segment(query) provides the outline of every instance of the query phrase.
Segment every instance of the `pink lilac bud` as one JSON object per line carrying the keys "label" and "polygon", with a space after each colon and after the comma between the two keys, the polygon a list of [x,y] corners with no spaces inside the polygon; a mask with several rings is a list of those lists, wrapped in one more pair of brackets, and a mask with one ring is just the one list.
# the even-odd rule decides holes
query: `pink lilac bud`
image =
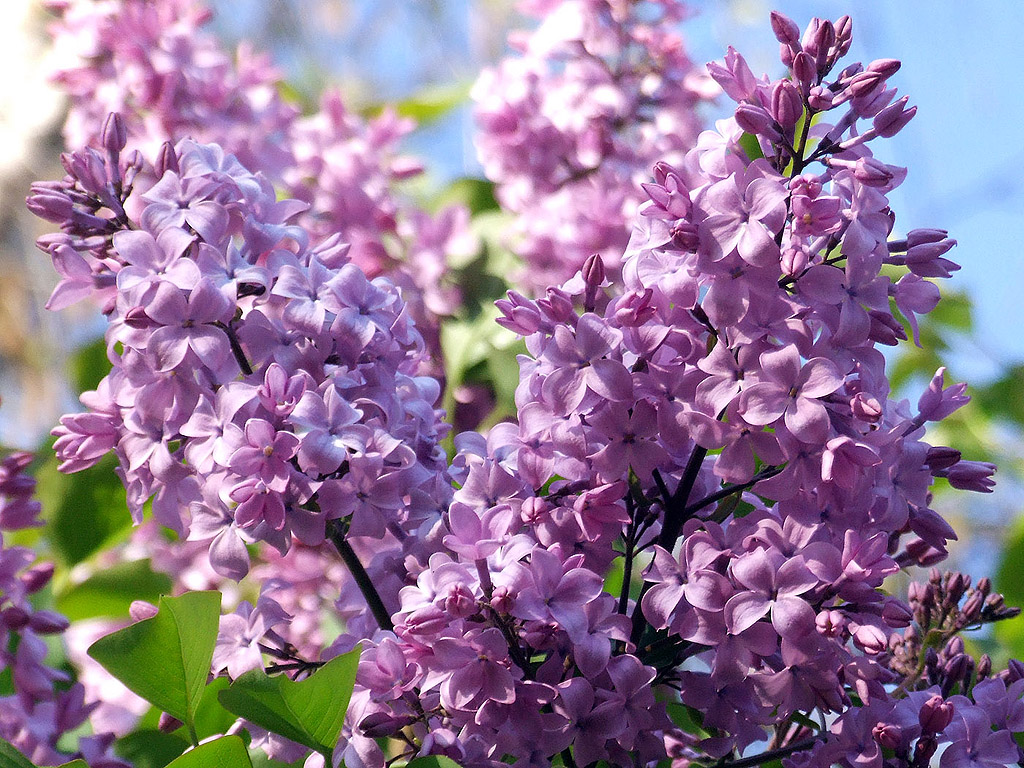
{"label": "pink lilac bud", "polygon": [[752,104],[742,103],[737,108],[734,116],[737,124],[746,132],[758,136],[762,136],[773,142],[781,140],[782,135],[775,121],[765,108]]}
{"label": "pink lilac bud", "polygon": [[154,617],[158,612],[158,608],[154,605],[146,601],[136,600],[131,603],[129,607],[129,615],[134,622],[142,621]]}
{"label": "pink lilac bud", "polygon": [[722,88],[729,97],[737,102],[745,101],[754,95],[756,82],[753,74],[745,60],[733,47],[729,46],[725,58],[724,66],[716,61],[708,63],[707,68],[710,75]]}
{"label": "pink lilac bud", "polygon": [[127,127],[123,118],[119,113],[114,112],[109,114],[103,127],[101,137],[101,141],[111,158],[112,163],[116,164],[118,156],[127,144]]}
{"label": "pink lilac bud", "polygon": [[905,108],[909,97],[904,97],[880,111],[874,118],[873,127],[879,136],[889,138],[897,134],[916,114],[917,107]]}
{"label": "pink lilac bud", "polygon": [[798,25],[791,19],[780,12],[773,10],[770,14],[770,22],[774,35],[779,42],[786,45],[799,47],[800,43],[800,30]]}
{"label": "pink lilac bud", "polygon": [[777,122],[787,131],[792,130],[803,113],[803,106],[800,93],[790,80],[780,80],[773,86],[771,100],[771,112]]}
{"label": "pink lilac bud", "polygon": [[811,108],[817,111],[827,111],[831,109],[835,102],[835,95],[830,89],[819,86],[815,86],[810,89],[808,97],[808,103]]}
{"label": "pink lilac bud", "polygon": [[852,21],[849,15],[844,15],[837,20],[834,25],[836,37],[835,48],[835,55],[836,59],[844,57],[849,51],[852,40]]}
{"label": "pink lilac bud", "polygon": [[816,64],[812,56],[805,51],[801,51],[793,57],[792,66],[793,73],[803,92],[812,94],[817,93],[818,97],[811,106],[817,109],[822,108],[824,94],[828,94],[828,105],[831,104],[831,93],[829,89],[815,86],[816,79],[818,74]]}

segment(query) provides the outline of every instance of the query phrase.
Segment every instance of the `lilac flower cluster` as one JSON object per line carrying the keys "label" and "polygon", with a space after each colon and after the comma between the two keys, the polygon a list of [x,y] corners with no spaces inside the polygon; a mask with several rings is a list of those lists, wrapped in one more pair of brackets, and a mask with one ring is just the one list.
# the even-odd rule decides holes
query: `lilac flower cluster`
{"label": "lilac flower cluster", "polygon": [[83,726],[96,705],[93,701],[87,704],[84,687],[79,683],[68,684],[69,675],[48,663],[48,647],[43,637],[62,633],[68,626],[68,620],[57,612],[33,607],[30,597],[47,586],[54,572],[53,564],[36,561],[35,553],[26,547],[6,545],[1,534],[40,525],[40,504],[32,498],[36,483],[25,471],[33,458],[29,453],[14,453],[0,461],[0,670],[10,681],[13,691],[0,697],[0,737],[12,744],[37,765],[64,763],[76,757],[83,757],[95,768],[125,768],[125,764],[110,754],[113,734],[83,736],[78,741],[78,753],[70,756],[57,747],[61,736]]}
{"label": "lilac flower cluster", "polygon": [[[69,147],[99,144],[98,128],[110,112],[122,113],[128,133],[127,150],[139,149],[144,158],[155,157],[163,142],[187,139],[216,144],[292,196],[309,204],[296,221],[316,238],[337,233],[350,245],[349,258],[372,277],[387,273],[402,287],[435,358],[437,317],[452,313],[459,303],[459,292],[447,282],[447,256],[475,250],[465,209],[452,205],[432,217],[396,191],[400,182],[422,172],[419,162],[400,153],[398,143],[415,125],[387,110],[367,121],[347,109],[336,91],[324,94],[319,111],[305,117],[283,98],[279,72],[245,43],[232,55],[204,28],[212,14],[198,0],[118,0],[98,4],[89,0],[48,0],[47,7],[59,17],[51,27],[58,61],[53,77],[72,102],[64,132]],[[151,176],[153,169],[144,167],[144,176]]]}
{"label": "lilac flower cluster", "polygon": [[[538,99],[490,112],[485,148],[516,136],[527,143],[507,157],[577,157],[581,170],[543,187],[528,167],[519,193],[542,207],[528,211],[502,192],[506,207],[541,223],[566,182],[592,185],[596,198],[618,210],[637,167],[617,171],[619,130],[660,158],[622,257],[591,255],[572,278],[534,300],[514,291],[498,304],[501,325],[527,339],[516,396],[519,421],[457,436],[450,466],[439,448],[438,383],[418,376],[424,341],[394,283],[362,273],[337,235],[300,200],[277,200],[271,184],[216,145],[164,143],[149,163],[127,150],[127,124],[111,115],[96,147],[65,156],[66,179],[34,186],[29,206],[63,230],[41,241],[62,277],[52,307],[92,296],[106,312],[112,373],[55,432],[64,470],[85,468],[113,449],[136,517],[151,496],[156,520],[193,540],[210,540],[210,561],[218,573],[239,579],[249,569],[247,542],[320,547],[329,538],[352,574],[335,606],[346,628],[319,659],[362,645],[357,684],[338,756],[351,768],[420,755],[446,755],[467,768],[532,765],[760,764],[785,757],[788,766],[923,767],[937,754],[942,768],[1000,765],[1022,759],[1013,738],[1024,729],[1021,665],[994,675],[989,659],[971,660],[957,632],[1011,615],[987,582],[936,573],[902,602],[882,588],[887,576],[942,560],[955,532],[931,505],[936,477],[959,489],[989,492],[995,468],[926,441],[926,428],[967,403],[964,385],[946,386],[941,368],[915,403],[893,400],[880,348],[918,337],[917,319],[940,301],[935,279],[955,272],[946,231],[920,228],[898,238],[888,197],[907,173],[872,156],[871,141],[896,134],[916,112],[888,83],[899,62],[839,65],[851,45],[851,20],[813,20],[804,33],[779,13],[771,17],[786,75],[757,78],[733,49],[709,73],[737,108],[693,143],[671,106],[694,101],[679,48],[637,5],[536,2],[530,7],[554,13],[525,49],[544,63],[526,81],[557,108],[550,130]],[[272,671],[304,674],[315,667],[316,623],[306,623],[301,649],[289,624],[302,595],[270,579],[256,601],[223,618],[214,671],[236,676],[273,658]],[[307,750],[252,728],[269,754],[293,761]],[[308,123],[313,148],[350,129],[337,104],[334,127]],[[314,151],[303,162],[326,190],[336,176]],[[677,19],[679,5],[651,4],[659,18]],[[388,209],[368,188],[373,212]],[[155,183],[134,189],[151,167]],[[594,222],[572,219],[589,237]]]}
{"label": "lilac flower cluster", "polygon": [[509,43],[522,54],[484,70],[474,87],[478,152],[486,174],[495,184],[503,208],[517,216],[514,249],[527,263],[518,283],[535,292],[568,279],[591,253],[601,253],[608,268],[616,273],[636,209],[644,199],[640,187],[655,160],[675,160],[694,145],[700,122],[695,109],[718,92],[713,82],[692,66],[680,37],[671,28],[689,14],[686,5],[678,0],[648,0],[632,3],[603,0],[564,0],[522,3],[523,12],[544,19],[532,34],[515,33]]}
{"label": "lilac flower cluster", "polygon": [[[942,256],[954,244],[939,230],[915,230],[904,240],[889,240],[895,221],[886,196],[906,173],[872,157],[867,142],[896,133],[915,113],[886,83],[899,64],[888,60],[833,70],[850,45],[850,20],[814,21],[802,38],[788,18],[773,16],[788,75],[780,80],[756,79],[735,51],[709,70],[738,107],[676,165],[660,163],[624,261],[622,287],[609,290],[602,258],[592,256],[572,280],[535,301],[513,292],[500,306],[503,325],[526,337],[530,355],[521,360],[518,425],[499,425],[487,436],[461,435],[453,475],[460,484],[444,519],[443,548],[401,593],[394,631],[363,652],[360,680],[367,690],[354,711],[357,737],[416,733],[419,751],[447,754],[465,766],[490,766],[516,760],[544,766],[568,748],[576,763],[648,764],[666,756],[721,759],[765,740],[793,752],[824,740],[853,764],[842,734],[805,741],[798,720],[814,712],[864,717],[860,704],[899,701],[891,692],[890,638],[911,619],[910,609],[881,590],[884,579],[904,566],[939,561],[955,532],[930,506],[933,478],[946,476],[959,487],[987,492],[993,467],[961,460],[958,451],[924,442],[925,422],[940,420],[967,402],[961,386],[945,387],[940,370],[916,405],[891,400],[880,346],[907,339],[899,312],[915,332],[917,315],[933,310],[940,294],[928,277],[945,276],[957,266]],[[687,735],[670,720],[665,696],[699,716],[703,736]],[[603,588],[613,563],[622,562],[622,585],[617,597]],[[639,600],[630,591],[634,564],[648,559]]]}
{"label": "lilac flower cluster", "polygon": [[344,520],[352,536],[404,537],[443,505],[448,495],[444,455],[437,442],[445,434],[432,405],[439,395],[436,382],[416,376],[424,345],[395,286],[382,278],[371,281],[346,256],[347,249],[335,236],[311,245],[306,230],[288,222],[306,206],[297,200],[278,200],[270,184],[215,146],[186,141],[164,145],[154,165],[161,178],[143,195],[133,189],[133,175],[142,164],[137,152],[123,162],[126,129],[119,115],[109,117],[103,135],[104,153],[90,148],[64,157],[68,175],[63,181],[35,185],[28,206],[64,230],[41,241],[63,277],[50,302],[57,308],[89,295],[100,301],[108,318],[108,354],[114,367],[97,389],[82,396],[88,412],[64,417],[54,434],[63,471],[85,469],[111,449],[117,454],[133,517],[140,522],[144,503],[152,497],[155,519],[181,536],[210,541],[211,563],[219,573],[238,579],[249,569],[246,542],[263,541],[287,552],[293,536],[310,546],[322,543],[328,520]]}

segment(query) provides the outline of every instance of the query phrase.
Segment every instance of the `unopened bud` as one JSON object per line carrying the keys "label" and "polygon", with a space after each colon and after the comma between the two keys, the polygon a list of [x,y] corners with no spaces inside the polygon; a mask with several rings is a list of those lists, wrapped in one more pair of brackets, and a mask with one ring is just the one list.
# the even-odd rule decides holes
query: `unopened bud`
{"label": "unopened bud", "polygon": [[955,464],[961,460],[961,452],[953,448],[942,446],[935,446],[929,448],[925,458],[925,463],[928,467],[930,471],[935,471],[945,469]]}
{"label": "unopened bud", "polygon": [[133,622],[139,622],[154,617],[158,612],[158,608],[154,605],[146,601],[136,600],[129,605],[129,615]]}
{"label": "unopened bud", "polygon": [[913,618],[913,615],[908,606],[898,600],[890,599],[885,604],[882,611],[882,616],[888,626],[892,628],[901,628],[909,626]]}
{"label": "unopened bud", "polygon": [[903,738],[903,730],[896,724],[878,722],[872,730],[872,734],[875,740],[884,748],[894,750],[900,746]]}
{"label": "unopened bud", "polygon": [[126,145],[127,141],[127,128],[123,118],[118,112],[113,112],[108,115],[103,127],[101,136],[102,144],[116,164],[119,155]]}
{"label": "unopened bud", "polygon": [[32,614],[28,622],[29,627],[39,634],[57,634],[66,630],[70,624],[69,620],[64,616],[55,612],[46,610],[41,610]]}
{"label": "unopened bud", "polygon": [[162,712],[158,721],[158,730],[164,733],[172,733],[180,728],[185,724],[182,721],[166,712]]}
{"label": "unopened bud", "polygon": [[793,75],[800,84],[802,89],[805,93],[810,91],[817,79],[818,74],[815,61],[806,51],[801,51],[793,57],[792,67]]}
{"label": "unopened bud", "polygon": [[992,658],[987,654],[982,654],[978,661],[976,669],[976,676],[978,680],[986,679],[992,674]]}
{"label": "unopened bud", "polygon": [[835,45],[835,58],[840,59],[848,53],[852,40],[852,21],[849,15],[844,15],[837,20],[834,25],[836,38]]}
{"label": "unopened bud", "polygon": [[771,113],[775,120],[787,131],[793,130],[803,113],[803,106],[801,97],[799,92],[790,80],[780,80],[772,87],[771,100]]}
{"label": "unopened bud", "polygon": [[873,127],[879,136],[887,138],[894,136],[913,118],[917,111],[917,107],[905,108],[909,98],[905,96],[881,110],[875,117],[873,121]]}
{"label": "unopened bud", "polygon": [[919,722],[924,732],[935,734],[942,733],[952,720],[954,709],[952,703],[945,701],[942,696],[935,694],[923,704],[919,712]]}
{"label": "unopened bud", "polygon": [[24,572],[21,576],[22,583],[29,594],[33,594],[47,585],[50,581],[54,573],[55,567],[52,563],[44,563],[36,565]]}
{"label": "unopened bud", "polygon": [[177,173],[179,172],[178,158],[173,146],[169,141],[162,143],[159,151],[155,165],[156,175],[162,177],[168,170]]}
{"label": "unopened bud", "polygon": [[743,131],[758,136],[763,136],[774,142],[781,140],[782,136],[781,132],[770,114],[762,107],[746,103],[739,104],[735,112],[736,122]]}
{"label": "unopened bud", "polygon": [[800,40],[800,33],[799,26],[791,19],[778,11],[772,11],[770,15],[770,21],[773,32],[779,42],[791,46],[799,46]]}

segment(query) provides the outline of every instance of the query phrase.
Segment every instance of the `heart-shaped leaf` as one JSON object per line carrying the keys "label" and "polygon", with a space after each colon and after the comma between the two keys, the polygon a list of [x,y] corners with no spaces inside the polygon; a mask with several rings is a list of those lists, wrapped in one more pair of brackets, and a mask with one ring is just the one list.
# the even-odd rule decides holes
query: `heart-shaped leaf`
{"label": "heart-shaped leaf", "polygon": [[243,740],[238,735],[228,735],[200,745],[172,761],[166,768],[233,768],[253,768]]}
{"label": "heart-shaped leaf", "polygon": [[169,714],[186,723],[194,737],[194,717],[207,680],[217,635],[221,599],[220,592],[208,591],[161,598],[157,615],[99,639],[88,650],[88,654],[131,690]]}
{"label": "heart-shaped leaf", "polygon": [[309,747],[329,758],[337,742],[354,684],[359,655],[359,649],[331,660],[305,680],[295,682],[284,675],[268,676],[260,669],[250,671],[236,679],[228,689],[219,693],[220,701],[226,709],[262,728]]}

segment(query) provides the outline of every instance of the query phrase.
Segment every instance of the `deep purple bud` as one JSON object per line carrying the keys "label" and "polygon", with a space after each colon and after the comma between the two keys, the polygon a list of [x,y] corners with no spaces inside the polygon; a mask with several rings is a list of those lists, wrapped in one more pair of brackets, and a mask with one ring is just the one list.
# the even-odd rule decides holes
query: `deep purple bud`
{"label": "deep purple bud", "polygon": [[949,447],[941,446],[933,446],[928,449],[925,460],[929,470],[934,471],[945,469],[955,464],[961,460],[961,455],[960,451]]}
{"label": "deep purple bud", "polygon": [[800,33],[799,26],[791,19],[778,11],[772,11],[770,15],[770,21],[773,32],[780,43],[792,46],[799,46],[800,42]]}
{"label": "deep purple bud", "polygon": [[873,737],[882,747],[894,750],[899,747],[903,737],[903,731],[898,725],[880,722],[873,727],[872,732]]}
{"label": "deep purple bud", "polygon": [[914,616],[908,606],[898,600],[890,599],[885,604],[882,611],[882,616],[888,626],[892,628],[901,628],[909,626]]}
{"label": "deep purple bud", "polygon": [[113,112],[108,115],[102,130],[101,139],[104,147],[110,155],[114,162],[126,145],[127,141],[127,128],[125,122],[119,113]]}
{"label": "deep purple bud", "polygon": [[938,743],[936,738],[932,736],[918,738],[916,745],[913,760],[913,765],[928,765],[932,757],[938,749]]}
{"label": "deep purple bud", "polygon": [[389,711],[371,713],[358,723],[358,729],[364,736],[375,739],[393,736],[399,731],[416,721],[416,716],[408,715],[397,716]]}
{"label": "deep purple bud", "polygon": [[927,701],[922,706],[919,712],[919,723],[925,733],[937,734],[943,732],[952,720],[954,709],[952,703],[944,700],[942,696],[935,694]]}
{"label": "deep purple bud", "polygon": [[873,126],[878,135],[887,138],[894,136],[913,118],[917,110],[917,106],[905,109],[909,98],[905,96],[882,110],[876,115],[873,121]]}
{"label": "deep purple bud", "polygon": [[52,611],[43,610],[33,613],[28,622],[31,629],[40,634],[57,634],[66,630],[70,624],[69,620],[64,616]]}
{"label": "deep purple bud", "polygon": [[0,621],[6,628],[16,631],[20,630],[28,624],[29,620],[29,614],[23,609],[17,606],[11,606],[0,612]]}
{"label": "deep purple bud", "polygon": [[987,462],[967,461],[962,460],[938,475],[946,478],[952,487],[959,489],[985,493],[991,493],[995,485],[995,481],[992,478],[997,469],[995,465]]}
{"label": "deep purple bud", "polygon": [[754,135],[766,137],[770,141],[776,142],[782,139],[782,135],[772,117],[765,108],[747,103],[741,103],[735,111],[735,119],[740,128],[746,132]]}
{"label": "deep purple bud", "polygon": [[1024,662],[1012,658],[1007,664],[1007,682],[1011,684],[1016,681],[1024,678]]}
{"label": "deep purple bud", "polygon": [[164,733],[172,733],[185,724],[182,721],[166,712],[162,712],[158,721],[158,730]]}
{"label": "deep purple bud", "polygon": [[52,578],[55,568],[54,563],[44,563],[33,566],[21,575],[21,579],[26,591],[30,594],[37,592],[48,584]]}
{"label": "deep purple bud", "polygon": [[781,80],[776,82],[772,89],[771,98],[771,112],[776,121],[787,131],[792,130],[803,113],[803,106],[801,97],[799,92],[792,82],[788,80]]}
{"label": "deep purple bud", "polygon": [[992,584],[990,577],[982,577],[977,581],[976,590],[987,597],[991,591]]}

